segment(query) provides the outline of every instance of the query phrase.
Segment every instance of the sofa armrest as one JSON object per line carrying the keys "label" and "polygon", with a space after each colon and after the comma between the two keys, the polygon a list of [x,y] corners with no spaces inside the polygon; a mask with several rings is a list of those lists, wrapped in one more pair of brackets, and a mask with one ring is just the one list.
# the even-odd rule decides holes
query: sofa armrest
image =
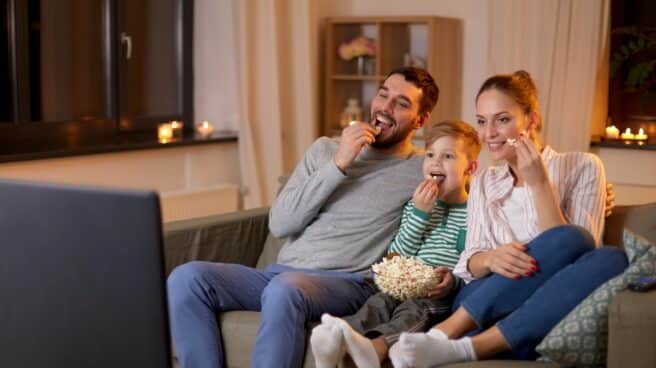
{"label": "sofa armrest", "polygon": [[656,367],[656,290],[643,293],[639,293],[628,291],[619,292],[614,298],[609,308],[609,314],[608,367]]}
{"label": "sofa armrest", "polygon": [[194,260],[233,263],[237,263],[252,267],[255,266],[269,232],[268,225],[268,217],[269,207],[261,208],[199,218],[169,222],[164,224],[164,250],[167,275],[178,265]]}

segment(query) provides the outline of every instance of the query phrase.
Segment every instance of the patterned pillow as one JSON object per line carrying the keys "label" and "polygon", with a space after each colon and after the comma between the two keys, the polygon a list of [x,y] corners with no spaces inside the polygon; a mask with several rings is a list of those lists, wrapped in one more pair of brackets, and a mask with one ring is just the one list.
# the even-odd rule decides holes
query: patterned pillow
{"label": "patterned pillow", "polygon": [[584,300],[561,321],[555,326],[537,347],[536,351],[543,356],[540,360],[547,360],[554,361],[563,365],[588,366],[597,366],[606,364],[608,329],[608,306],[617,292],[626,288],[628,284],[636,279],[641,275],[650,274],[656,274],[656,247],[648,241],[625,228],[624,235],[624,243],[629,263],[627,269],[621,274],[603,284]]}

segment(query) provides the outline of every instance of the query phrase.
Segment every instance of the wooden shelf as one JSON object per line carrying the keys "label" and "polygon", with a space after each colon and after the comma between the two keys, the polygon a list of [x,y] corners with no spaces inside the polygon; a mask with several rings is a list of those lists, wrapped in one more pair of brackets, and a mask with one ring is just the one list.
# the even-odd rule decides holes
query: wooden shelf
{"label": "wooden shelf", "polygon": [[385,79],[385,76],[375,75],[355,75],[341,74],[331,75],[331,79],[335,80],[339,80],[362,81],[381,81]]}
{"label": "wooden shelf", "polygon": [[[325,135],[331,135],[340,131],[340,116],[349,99],[357,99],[362,110],[364,121],[369,118],[369,106],[379,86],[389,72],[406,64],[411,56],[428,70],[437,82],[440,92],[438,104],[431,117],[432,121],[460,118],[462,75],[462,21],[448,18],[417,16],[399,17],[342,17],[326,19],[325,56],[323,98],[323,119],[319,130]],[[372,39],[376,45],[376,57],[369,60],[368,70],[370,74],[358,74],[357,64],[356,60],[346,61],[340,58],[337,51],[340,45],[361,36]]]}

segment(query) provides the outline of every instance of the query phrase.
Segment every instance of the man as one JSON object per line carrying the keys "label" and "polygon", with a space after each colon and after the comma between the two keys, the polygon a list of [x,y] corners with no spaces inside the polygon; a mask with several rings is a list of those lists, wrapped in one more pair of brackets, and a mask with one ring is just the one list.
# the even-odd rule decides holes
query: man
{"label": "man", "polygon": [[278,257],[278,263],[262,271],[240,265],[203,262],[192,262],[176,268],[168,279],[169,299],[173,340],[182,367],[223,367],[224,359],[216,313],[233,310],[260,310],[262,320],[256,340],[253,355],[253,367],[301,367],[305,350],[305,326],[307,321],[318,320],[323,312],[339,316],[354,313],[375,290],[370,278],[370,266],[384,254],[399,223],[403,207],[423,178],[421,172],[422,159],[411,143],[413,132],[425,124],[438,99],[439,91],[432,78],[426,71],[414,68],[401,68],[391,72],[381,86],[371,104],[371,123],[359,122],[345,128],[340,139],[320,138],[310,148],[271,207],[269,226],[274,235],[288,238]]}

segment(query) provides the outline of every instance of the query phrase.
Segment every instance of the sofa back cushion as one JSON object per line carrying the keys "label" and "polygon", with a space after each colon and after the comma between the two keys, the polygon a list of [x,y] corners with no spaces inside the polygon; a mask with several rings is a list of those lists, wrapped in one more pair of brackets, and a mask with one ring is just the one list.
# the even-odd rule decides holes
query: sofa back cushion
{"label": "sofa back cushion", "polygon": [[605,245],[612,245],[624,247],[622,239],[624,228],[630,229],[637,234],[647,239],[652,243],[656,243],[656,203],[643,204],[645,205],[618,206],[613,210],[613,214],[608,218],[607,217],[603,241]]}

